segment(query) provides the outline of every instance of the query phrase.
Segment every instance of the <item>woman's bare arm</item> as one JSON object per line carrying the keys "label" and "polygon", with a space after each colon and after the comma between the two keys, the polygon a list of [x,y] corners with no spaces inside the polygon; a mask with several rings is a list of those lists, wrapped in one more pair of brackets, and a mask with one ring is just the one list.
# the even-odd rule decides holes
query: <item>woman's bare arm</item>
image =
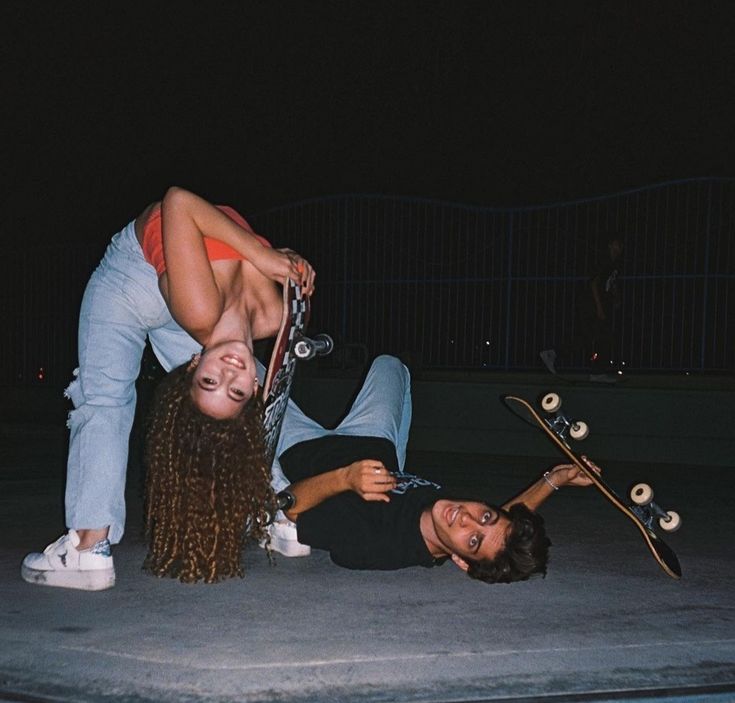
{"label": "woman's bare arm", "polygon": [[[195,231],[201,237],[216,239],[225,243],[247,259],[268,279],[281,283],[288,277],[308,288],[313,288],[314,270],[300,255],[289,249],[273,249],[262,244],[251,230],[241,226],[212,204],[195,194],[178,187],[171,187],[163,198],[162,207],[164,251],[168,267],[168,252],[166,248],[167,227],[170,231],[170,235],[187,239]],[[311,293],[310,289],[305,293]]]}
{"label": "woman's bare arm", "polygon": [[224,219],[230,220],[213,206],[197,196],[179,188],[170,188],[161,202],[162,241],[166,267],[168,306],[177,322],[198,340],[203,341],[220,318],[223,308],[223,297],[217,286],[204,242],[203,221],[210,226],[208,208],[218,212]]}
{"label": "woman's bare arm", "polygon": [[246,258],[267,278],[282,283],[288,276],[303,284],[308,295],[312,292],[315,274],[308,262],[291,250],[274,250],[261,244],[252,231],[239,225],[219,209],[201,197],[182,188],[172,187],[166,193],[161,203],[162,239],[166,265],[168,305],[175,319],[191,334],[203,343],[221,316],[224,302],[222,294],[218,287],[208,258],[204,241],[205,237],[224,242]]}

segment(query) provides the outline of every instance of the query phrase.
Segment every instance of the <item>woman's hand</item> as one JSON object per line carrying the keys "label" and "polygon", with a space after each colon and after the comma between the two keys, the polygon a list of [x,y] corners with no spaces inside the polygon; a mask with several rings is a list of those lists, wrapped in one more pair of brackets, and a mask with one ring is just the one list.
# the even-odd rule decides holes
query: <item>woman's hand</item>
{"label": "woman's hand", "polygon": [[[556,487],[569,486],[573,486],[586,487],[592,485],[593,480],[574,464],[561,464],[552,468],[549,473],[548,477]],[[585,455],[581,455],[581,459],[590,469],[600,476],[603,471]]]}
{"label": "woman's hand", "polygon": [[251,261],[261,273],[271,280],[281,283],[287,277],[302,286],[304,295],[311,295],[314,291],[315,271],[308,261],[294,251],[288,248],[274,249],[263,247],[256,258]]}
{"label": "woman's hand", "polygon": [[349,490],[353,491],[367,501],[378,501],[389,502],[388,492],[395,488],[396,480],[380,460],[361,460],[351,464],[344,469],[344,479]]}

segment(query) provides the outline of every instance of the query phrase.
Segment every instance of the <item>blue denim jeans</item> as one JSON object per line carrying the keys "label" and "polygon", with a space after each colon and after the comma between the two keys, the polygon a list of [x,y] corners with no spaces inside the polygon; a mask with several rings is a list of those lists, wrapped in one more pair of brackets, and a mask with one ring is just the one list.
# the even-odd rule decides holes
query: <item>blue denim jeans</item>
{"label": "blue denim jeans", "polygon": [[361,389],[348,414],[335,429],[329,430],[304,414],[293,401],[289,401],[272,467],[272,486],[277,492],[286,487],[289,483],[277,458],[290,447],[300,442],[330,435],[370,436],[387,438],[395,444],[400,471],[404,469],[412,412],[409,370],[396,358],[385,355],[375,358]]}
{"label": "blue denim jeans", "polygon": [[[66,393],[75,407],[69,414],[70,437],[66,489],[66,524],[72,529],[95,529],[109,526],[109,541],[115,545],[123,537],[125,521],[125,486],[129,438],[135,414],[136,396],[135,385],[147,336],[159,361],[167,371],[187,361],[202,347],[173,320],[159,290],[157,275],[153,267],[145,261],[131,222],[113,238],[102,260],[86,287],[80,311],[78,350],[79,367]],[[335,430],[327,430],[309,418],[290,400],[286,413],[276,456],[295,443],[332,433],[384,437],[395,442],[400,468],[403,468],[411,416],[410,381],[407,369],[396,358],[383,356],[376,359],[349,414]],[[288,484],[276,459],[273,466],[273,486],[278,491]],[[259,364],[258,374],[262,384],[265,369]]]}
{"label": "blue denim jeans", "polygon": [[112,543],[118,543],[123,535],[125,520],[125,504],[124,495],[129,439],[134,417],[136,400],[135,382],[139,374],[144,345],[148,336],[156,356],[167,371],[186,361],[202,347],[173,320],[159,291],[157,275],[153,267],[145,261],[132,222],[113,237],[100,264],[87,284],[80,311],[78,347],[79,368],[66,392],[74,407],[69,416],[70,437],[66,491],[66,522],[68,527],[78,529],[110,528],[109,538]]}

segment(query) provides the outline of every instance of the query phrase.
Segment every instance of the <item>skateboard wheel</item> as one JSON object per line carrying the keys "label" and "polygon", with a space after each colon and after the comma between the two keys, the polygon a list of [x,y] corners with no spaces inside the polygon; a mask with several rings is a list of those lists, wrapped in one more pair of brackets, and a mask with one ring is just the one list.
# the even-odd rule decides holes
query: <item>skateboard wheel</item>
{"label": "skateboard wheel", "polygon": [[658,524],[662,530],[668,532],[674,532],[680,528],[682,521],[680,515],[675,511],[666,511],[666,516],[659,518]]}
{"label": "skateboard wheel", "polygon": [[635,504],[643,506],[649,504],[653,499],[654,494],[651,486],[645,483],[638,483],[633,486],[630,491],[630,498]]}
{"label": "skateboard wheel", "polygon": [[306,360],[311,359],[315,355],[315,351],[314,347],[311,342],[304,339],[297,341],[294,347],[294,353],[297,358],[302,360]]}
{"label": "skateboard wheel", "polygon": [[576,421],[571,425],[569,433],[571,438],[577,441],[580,441],[586,438],[589,434],[589,428],[587,424],[583,421]]}
{"label": "skateboard wheel", "polygon": [[560,409],[561,405],[561,399],[559,395],[555,393],[551,392],[544,395],[541,401],[541,405],[543,410],[548,413],[555,413]]}

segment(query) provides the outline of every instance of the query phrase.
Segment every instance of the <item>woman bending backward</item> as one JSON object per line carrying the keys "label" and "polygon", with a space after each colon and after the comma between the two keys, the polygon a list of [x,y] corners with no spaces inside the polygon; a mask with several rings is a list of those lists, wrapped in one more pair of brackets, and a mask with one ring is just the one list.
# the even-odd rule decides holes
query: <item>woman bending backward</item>
{"label": "woman bending backward", "polygon": [[177,577],[184,581],[213,580],[241,573],[240,552],[246,536],[260,537],[263,505],[271,500],[267,468],[263,461],[260,411],[252,348],[253,340],[274,336],[279,326],[282,306],[278,284],[288,276],[301,283],[308,294],[313,291],[315,275],[310,265],[291,250],[273,250],[233,209],[215,206],[184,189],[170,188],[161,202],[153,204],[115,236],[85,289],[79,320],[79,367],[66,393],[75,405],[69,416],[70,437],[66,487],[66,533],[40,553],[27,554],[21,568],[22,578],[31,583],[88,590],[110,588],[116,583],[111,549],[123,536],[125,521],[125,481],[129,437],[135,410],[135,384],[147,338],[164,369],[175,369],[161,382],[152,411],[147,448],[146,526],[151,540],[146,566],[152,573]]}
{"label": "woman bending backward", "polygon": [[[262,539],[266,511],[272,503],[269,467],[265,464],[262,425],[262,400],[259,394],[252,341],[275,336],[281,323],[282,294],[277,282],[288,276],[301,283],[308,294],[313,290],[314,272],[306,261],[291,251],[274,251],[243,222],[238,226],[232,214],[215,207],[191,193],[178,189],[169,190],[160,206],[152,205],[140,219],[139,236],[144,253],[152,252],[155,243],[145,234],[156,229],[149,225],[160,215],[165,269],[159,272],[159,287],[175,320],[205,348],[190,361],[172,372],[161,384],[154,401],[147,441],[146,526],[150,541],[144,568],[159,576],[174,576],[185,582],[210,581],[241,574],[240,556],[245,538]],[[206,240],[209,236],[232,250],[224,249]]]}

